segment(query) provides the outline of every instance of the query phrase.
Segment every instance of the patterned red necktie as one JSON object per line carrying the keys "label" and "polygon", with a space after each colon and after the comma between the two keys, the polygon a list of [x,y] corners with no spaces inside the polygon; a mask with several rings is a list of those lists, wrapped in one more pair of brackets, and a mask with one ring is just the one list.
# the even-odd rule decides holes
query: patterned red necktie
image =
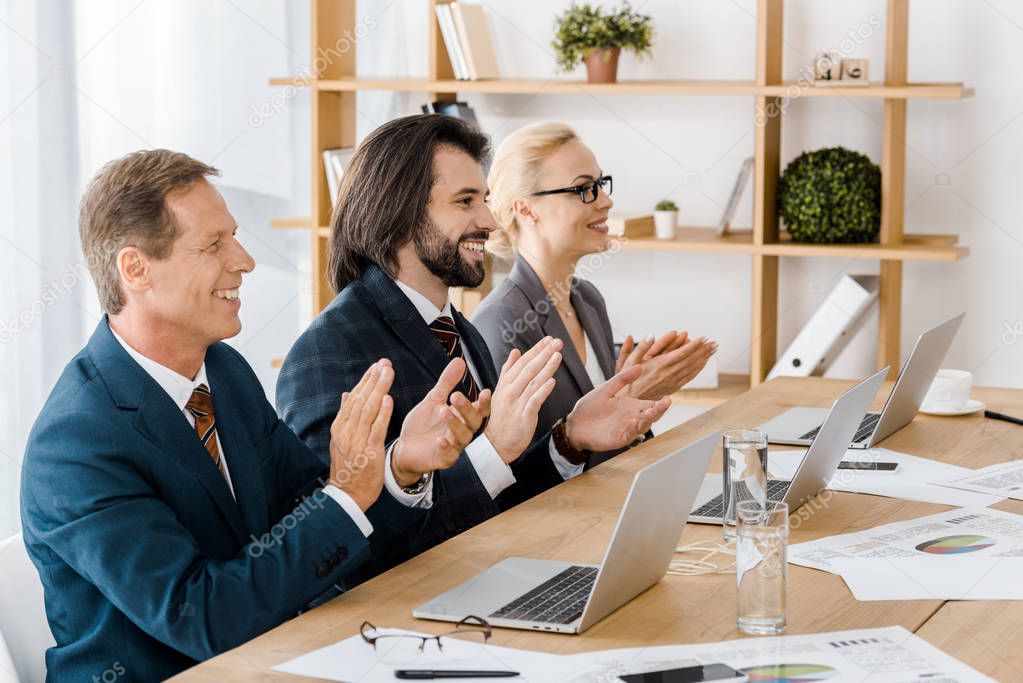
{"label": "patterned red necktie", "polygon": [[202,444],[210,455],[219,472],[226,478],[217,443],[216,428],[212,398],[209,388],[204,384],[200,384],[193,392],[185,408],[192,414],[195,420],[195,431]]}
{"label": "patterned red necktie", "polygon": [[[450,316],[441,315],[430,324],[430,328],[442,345],[449,358],[464,358],[460,342],[460,337],[453,320]],[[475,402],[479,396],[479,390],[466,364],[466,369],[457,389],[463,393],[471,402]]]}

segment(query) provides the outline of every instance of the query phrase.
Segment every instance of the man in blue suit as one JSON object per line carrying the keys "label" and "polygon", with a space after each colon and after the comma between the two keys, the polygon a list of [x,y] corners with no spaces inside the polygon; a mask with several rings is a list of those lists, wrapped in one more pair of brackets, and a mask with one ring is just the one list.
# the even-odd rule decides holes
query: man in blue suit
{"label": "man in blue suit", "polygon": [[[24,462],[21,499],[25,543],[44,585],[47,614],[57,645],[46,653],[49,680],[95,680],[111,669],[127,680],[160,680],[248,640],[283,622],[346,578],[371,556],[370,545],[413,530],[428,514],[382,495],[385,439],[394,403],[388,393],[395,373],[388,361],[374,362],[344,396],[336,395],[325,462],[312,453],[275,414],[251,369],[237,351],[219,341],[239,333],[239,286],[255,264],[236,238],[236,224],[219,193],[205,179],[217,170],[179,153],[151,149],[108,164],[93,181],[81,203],[80,239],[106,315],[85,348],[67,365],[31,432]],[[487,412],[485,399],[421,410],[395,444],[410,462],[453,462]],[[450,393],[464,369],[456,363],[442,376],[435,393]]]}
{"label": "man in blue suit", "polygon": [[552,390],[562,342],[547,338],[521,356],[515,349],[498,374],[481,334],[448,302],[448,287],[477,287],[484,277],[483,246],[496,221],[486,205],[487,185],[482,166],[490,151],[487,137],[461,120],[439,115],[416,115],[393,120],[369,134],[353,155],[334,211],[328,272],[337,296],[300,337],[284,360],[276,391],[279,414],[322,460],[326,458],[331,416],[330,397],[352,386],[374,358],[387,357],[397,372],[392,390],[395,408],[387,433],[393,437],[453,357],[468,363],[459,388],[470,398],[478,391],[493,390],[489,421],[451,468],[433,473],[403,464],[404,452],[393,448],[385,486],[398,500],[433,511],[420,533],[399,538],[366,571],[384,569],[582,471],[589,452],[607,451],[632,444],[666,409],[671,401],[643,401],[617,395],[639,374],[624,371],[585,396],[550,431],[532,443],[540,407]]}

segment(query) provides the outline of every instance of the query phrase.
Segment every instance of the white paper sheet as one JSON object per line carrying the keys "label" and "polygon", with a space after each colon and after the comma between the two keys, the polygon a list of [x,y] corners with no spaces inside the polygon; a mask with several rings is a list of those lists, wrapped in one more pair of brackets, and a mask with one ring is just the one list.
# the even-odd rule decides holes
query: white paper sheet
{"label": "white paper sheet", "polygon": [[[508,670],[520,672],[521,677],[501,680],[539,682],[567,679],[580,671],[577,663],[566,662],[564,658],[556,655],[485,645],[456,638],[445,638],[443,650],[439,652],[434,642],[428,643],[422,654],[418,653],[418,640],[406,638],[382,639],[374,648],[357,635],[273,667],[277,671],[326,680],[365,683],[393,683],[396,679],[394,673],[396,669],[449,669]],[[380,628],[379,633],[421,635],[410,631]],[[496,679],[463,678],[459,681],[492,681]]]}
{"label": "white paper sheet", "polygon": [[899,626],[818,634],[731,640],[724,642],[601,651],[563,657],[588,670],[568,679],[573,683],[604,683],[619,680],[621,675],[661,670],[698,663],[721,662],[745,671],[752,681],[775,683],[782,681],[828,681],[832,683],[905,683],[924,680],[945,683],[968,683],[993,680],[943,652]]}
{"label": "white paper sheet", "polygon": [[1018,579],[1023,573],[1023,516],[986,508],[961,508],[901,522],[890,523],[864,531],[828,537],[805,543],[792,545],[789,549],[789,562],[840,575],[858,600],[969,599],[1000,600],[1023,599],[1023,583]]}
{"label": "white paper sheet", "polygon": [[1011,462],[998,464],[975,470],[965,475],[955,475],[934,481],[937,485],[987,494],[1002,496],[1023,500],[1023,460],[1016,460]]}
{"label": "white paper sheet", "polygon": [[[932,483],[938,480],[967,476],[975,471],[969,469],[899,452],[881,448],[869,449],[852,449],[846,452],[845,461],[865,461],[898,462],[899,466],[894,474],[838,470],[826,486],[831,490],[884,496],[893,498],[963,507],[985,507],[1004,500],[1004,496],[992,495],[950,488]],[[769,451],[768,460],[768,470],[775,478],[791,478],[805,455],[805,450]]]}

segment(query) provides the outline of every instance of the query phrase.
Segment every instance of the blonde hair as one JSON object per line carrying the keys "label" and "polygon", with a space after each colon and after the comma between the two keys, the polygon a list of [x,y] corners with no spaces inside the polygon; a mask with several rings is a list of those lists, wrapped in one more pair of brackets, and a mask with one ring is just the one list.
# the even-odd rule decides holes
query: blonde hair
{"label": "blonde hair", "polygon": [[487,249],[499,257],[510,258],[515,254],[520,227],[514,212],[514,201],[527,197],[537,190],[536,186],[542,162],[566,143],[579,139],[576,133],[567,125],[555,122],[546,122],[526,126],[509,135],[498,147],[489,173],[490,207],[497,221],[500,230],[493,232],[487,242]]}

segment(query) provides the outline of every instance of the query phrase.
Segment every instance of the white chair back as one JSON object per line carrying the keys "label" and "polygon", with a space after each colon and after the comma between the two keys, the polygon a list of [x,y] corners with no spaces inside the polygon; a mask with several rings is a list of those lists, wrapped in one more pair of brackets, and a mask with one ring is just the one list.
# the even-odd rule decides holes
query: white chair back
{"label": "white chair back", "polygon": [[[46,681],[45,651],[55,644],[45,613],[43,589],[37,570],[29,558],[20,533],[0,542],[0,681],[19,681],[23,683],[33,683]],[[4,643],[6,643],[7,659],[5,664]],[[13,672],[4,670],[13,664]]]}

